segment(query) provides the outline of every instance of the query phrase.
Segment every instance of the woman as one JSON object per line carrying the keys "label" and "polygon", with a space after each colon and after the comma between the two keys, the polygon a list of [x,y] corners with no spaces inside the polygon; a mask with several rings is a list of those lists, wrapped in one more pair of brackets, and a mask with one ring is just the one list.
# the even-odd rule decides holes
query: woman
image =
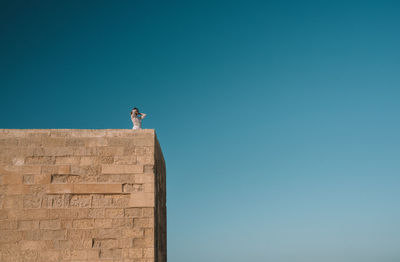
{"label": "woman", "polygon": [[132,109],[131,114],[131,119],[133,123],[133,128],[131,129],[141,129],[141,122],[144,117],[145,119],[146,114],[144,113],[139,113],[138,107],[137,109],[136,107]]}

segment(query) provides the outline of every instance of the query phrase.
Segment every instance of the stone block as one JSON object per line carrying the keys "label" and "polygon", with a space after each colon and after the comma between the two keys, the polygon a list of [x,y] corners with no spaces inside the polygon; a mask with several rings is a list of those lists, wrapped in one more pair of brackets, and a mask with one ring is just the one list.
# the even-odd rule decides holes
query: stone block
{"label": "stone block", "polygon": [[121,237],[126,238],[133,238],[138,239],[143,237],[144,235],[144,230],[141,228],[133,228],[129,230],[122,230],[122,234]]}
{"label": "stone block", "polygon": [[124,155],[124,147],[111,147],[108,146],[104,147],[97,147],[97,154],[100,156],[120,156]]}
{"label": "stone block", "polygon": [[63,219],[85,218],[89,217],[88,216],[88,208],[79,208],[79,206],[72,206],[72,208],[65,209],[63,208],[59,208],[49,209],[48,218],[50,219],[54,219],[58,218]]}
{"label": "stone block", "polygon": [[153,193],[155,192],[154,183],[146,183],[142,186],[144,187],[144,192],[149,193]]}
{"label": "stone block", "polygon": [[69,175],[63,174],[54,174],[52,175],[51,176],[51,183],[56,184],[63,184],[67,183],[67,180]]}
{"label": "stone block", "polygon": [[149,247],[154,247],[154,239],[150,238],[137,238],[133,239],[133,246],[136,247],[140,247],[144,248]]}
{"label": "stone block", "polygon": [[154,248],[144,248],[143,251],[143,257],[146,258],[154,258]]}
{"label": "stone block", "polygon": [[38,241],[27,240],[23,240],[18,243],[19,247],[22,251],[27,250],[45,250],[51,248],[51,242],[47,241],[43,241],[37,240]]}
{"label": "stone block", "polygon": [[125,249],[132,248],[133,240],[132,238],[119,238],[118,241],[118,246],[121,248]]}
{"label": "stone block", "polygon": [[129,155],[125,156],[116,156],[114,159],[114,163],[119,165],[122,164],[135,165],[137,162],[137,156],[135,155]]}
{"label": "stone block", "polygon": [[118,239],[115,239],[107,238],[105,239],[93,239],[93,243],[92,247],[94,248],[111,249],[115,248],[119,248],[119,244]]}
{"label": "stone block", "polygon": [[42,207],[53,208],[63,208],[68,207],[69,203],[69,199],[67,199],[66,200],[65,195],[47,195],[43,197],[42,206]]}
{"label": "stone block", "polygon": [[93,249],[88,249],[90,250],[86,250],[87,254],[87,257],[88,261],[94,261],[94,260],[99,258],[99,250]]}
{"label": "stone block", "polygon": [[112,198],[105,198],[105,196],[103,195],[93,195],[92,200],[92,207],[94,208],[98,208],[113,207]]}
{"label": "stone block", "polygon": [[88,253],[87,250],[71,250],[70,253],[70,259],[73,260],[86,260],[87,258]]}
{"label": "stone block", "polygon": [[85,140],[77,138],[67,138],[66,141],[66,146],[69,147],[74,147],[85,146]]}
{"label": "stone block", "polygon": [[116,165],[104,164],[100,167],[102,168],[102,173],[105,174],[118,174],[137,173],[142,173],[143,171],[143,166],[141,165]]}
{"label": "stone block", "polygon": [[[145,217],[154,217],[154,208],[142,208],[143,213],[142,216]],[[126,214],[126,209],[125,212]]]}
{"label": "stone block", "polygon": [[70,174],[71,172],[71,166],[69,165],[61,165],[57,167],[57,174]]}
{"label": "stone block", "polygon": [[104,218],[106,216],[105,209],[101,208],[92,208],[90,209],[89,209],[88,213],[88,217],[93,218]]}
{"label": "stone block", "polygon": [[155,206],[154,197],[154,193],[138,192],[132,192],[129,204],[130,207],[153,207]]}
{"label": "stone block", "polygon": [[21,236],[21,241],[22,239],[25,240],[36,241],[43,240],[47,240],[41,238],[41,231],[39,230],[28,230],[26,231],[19,231],[19,232]]}
{"label": "stone block", "polygon": [[125,217],[134,218],[142,217],[143,215],[143,213],[142,208],[136,207],[132,207],[130,208],[125,208],[124,215],[125,213]]}
{"label": "stone block", "polygon": [[44,147],[42,151],[35,151],[36,154],[34,155],[51,156],[72,156],[73,154],[73,149],[70,147]]}
{"label": "stone block", "polygon": [[75,229],[68,229],[67,232],[67,237],[66,239],[74,241],[80,241],[92,239],[92,237],[95,237],[94,234],[98,229],[77,229],[73,228]]}
{"label": "stone block", "polygon": [[[23,207],[23,195],[4,195],[3,204],[3,209],[22,209]],[[0,219],[2,219],[1,217],[0,215]]]}
{"label": "stone block", "polygon": [[25,161],[24,157],[15,157],[11,159],[13,160],[12,161],[13,165],[17,166],[21,166],[24,165]]}
{"label": "stone block", "polygon": [[122,186],[122,191],[125,192],[138,192],[145,191],[145,186],[142,184],[125,183],[123,183]]}
{"label": "stone block", "polygon": [[129,228],[129,229],[133,227],[133,219],[131,218],[113,218],[112,223],[113,227],[120,227]]}
{"label": "stone block", "polygon": [[80,193],[84,194],[93,193],[99,193],[103,194],[114,193],[122,193],[122,185],[120,184],[75,184],[74,187],[74,193]]}
{"label": "stone block", "polygon": [[151,174],[136,174],[134,177],[134,183],[140,184],[149,183],[153,183],[155,182],[155,178],[154,174],[150,173]]}
{"label": "stone block", "polygon": [[55,158],[55,164],[60,165],[79,165],[80,159],[80,157],[74,156],[60,156]]}
{"label": "stone block", "polygon": [[124,216],[124,209],[122,208],[106,208],[105,210],[105,214],[106,218],[123,218]]}
{"label": "stone block", "polygon": [[66,144],[66,140],[63,138],[51,138],[44,136],[41,141],[42,146],[45,147],[64,147]]}
{"label": "stone block", "polygon": [[138,259],[143,258],[143,248],[131,248],[127,249],[124,249],[123,252],[123,258],[126,259]]}
{"label": "stone block", "polygon": [[23,175],[23,184],[33,184],[34,182],[34,175]]}
{"label": "stone block", "polygon": [[57,250],[47,250],[45,251],[38,252],[39,261],[54,262],[60,262],[61,252]]}
{"label": "stone block", "polygon": [[52,219],[54,220],[41,220],[39,223],[40,230],[41,229],[59,229],[61,228],[61,224],[60,220],[56,219]]}
{"label": "stone block", "polygon": [[105,197],[107,198],[111,198],[112,200],[112,206],[116,208],[120,208],[127,207],[129,203],[130,197],[130,195],[128,194],[111,194]]}
{"label": "stone block", "polygon": [[150,228],[144,228],[144,238],[147,239],[153,239],[154,237],[154,228],[148,227]]}
{"label": "stone block", "polygon": [[36,208],[40,208],[41,206],[42,200],[42,196],[38,195],[24,195],[23,200],[23,208],[28,209]]}
{"label": "stone block", "polygon": [[94,138],[89,138],[85,139],[85,146],[88,147],[93,147],[104,146],[108,146],[108,140],[104,137],[98,137]]}
{"label": "stone block", "polygon": [[49,194],[70,194],[74,193],[74,185],[70,184],[49,184],[47,187],[46,193]]}
{"label": "stone block", "polygon": [[19,220],[17,226],[18,230],[32,230],[39,229],[39,221],[37,220]]}
{"label": "stone block", "polygon": [[97,228],[93,230],[92,235],[95,238],[118,238],[122,236],[122,231],[124,231],[120,228],[116,228],[112,227],[113,228]]}
{"label": "stone block", "polygon": [[72,147],[73,151],[73,155],[78,156],[95,156],[99,155],[99,148],[97,147]]}
{"label": "stone block", "polygon": [[72,224],[73,220],[71,219],[60,219],[60,224],[62,229],[71,229],[73,227]]}
{"label": "stone block", "polygon": [[153,157],[150,155],[141,155],[137,156],[137,163],[143,165],[154,165],[154,157]]}
{"label": "stone block", "polygon": [[[100,174],[100,171],[101,167],[96,165],[91,165],[93,166],[72,166],[71,169],[71,174],[80,175],[93,175]],[[88,182],[90,181],[85,181]]]}
{"label": "stone block", "polygon": [[0,146],[18,146],[18,139],[16,138],[4,138],[0,139]]}
{"label": "stone block", "polygon": [[86,229],[93,228],[94,224],[94,219],[75,219],[77,220],[73,220],[72,226],[73,228]]}
{"label": "stone block", "polygon": [[62,229],[63,230],[40,230],[40,239],[43,240],[65,240],[66,238],[66,230]]}
{"label": "stone block", "polygon": [[32,219],[39,220],[48,218],[49,213],[47,212],[50,210],[46,209],[33,209],[25,210],[17,209],[13,209],[8,211],[8,219],[13,220],[34,220]]}
{"label": "stone block", "polygon": [[118,259],[122,258],[122,249],[118,248],[114,248],[116,249],[100,249],[99,256],[100,259]]}
{"label": "stone block", "polygon": [[98,228],[111,228],[112,226],[112,219],[95,219],[94,222],[95,227]]}
{"label": "stone block", "polygon": [[149,228],[154,227],[154,218],[134,218],[134,227],[141,228]]}
{"label": "stone block", "polygon": [[0,230],[16,230],[17,228],[17,221],[13,220],[0,220]]}
{"label": "stone block", "polygon": [[69,207],[90,208],[91,206],[92,197],[89,195],[72,195],[72,196],[69,202]]}
{"label": "stone block", "polygon": [[34,156],[30,157],[26,157],[25,159],[25,163],[28,165],[51,165],[55,163],[56,159],[55,157],[51,156]]}
{"label": "stone block", "polygon": [[23,174],[40,174],[41,172],[41,166],[21,166],[20,169],[20,173]]}
{"label": "stone block", "polygon": [[131,174],[104,174],[99,177],[98,182],[105,183],[134,183],[134,179],[135,175]]}
{"label": "stone block", "polygon": [[51,174],[36,174],[38,175],[34,175],[33,180],[34,180],[34,184],[47,184],[51,183]]}

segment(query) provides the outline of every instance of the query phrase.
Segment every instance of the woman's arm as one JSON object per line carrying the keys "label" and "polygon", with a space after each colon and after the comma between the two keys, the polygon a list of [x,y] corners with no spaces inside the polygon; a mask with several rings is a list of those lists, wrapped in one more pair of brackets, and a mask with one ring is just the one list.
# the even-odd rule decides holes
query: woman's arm
{"label": "woman's arm", "polygon": [[147,114],[143,113],[139,113],[141,114],[141,117],[142,119],[146,117]]}

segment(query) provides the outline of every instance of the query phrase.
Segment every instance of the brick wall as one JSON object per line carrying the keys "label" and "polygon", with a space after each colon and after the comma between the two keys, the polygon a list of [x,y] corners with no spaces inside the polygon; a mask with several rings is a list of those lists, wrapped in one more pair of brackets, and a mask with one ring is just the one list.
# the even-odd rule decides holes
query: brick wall
{"label": "brick wall", "polygon": [[166,174],[164,158],[154,130],[74,130],[60,129],[34,130],[0,129],[0,261],[47,261],[115,261],[166,262]]}

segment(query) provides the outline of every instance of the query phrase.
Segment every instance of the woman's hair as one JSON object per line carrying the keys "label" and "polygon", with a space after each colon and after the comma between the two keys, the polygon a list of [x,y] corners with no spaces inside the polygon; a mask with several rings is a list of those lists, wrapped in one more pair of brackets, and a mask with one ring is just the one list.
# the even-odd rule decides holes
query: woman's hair
{"label": "woman's hair", "polygon": [[131,111],[131,116],[133,112],[135,110],[136,110],[138,114],[140,114],[139,111],[139,109],[135,107],[135,108],[134,107]]}

